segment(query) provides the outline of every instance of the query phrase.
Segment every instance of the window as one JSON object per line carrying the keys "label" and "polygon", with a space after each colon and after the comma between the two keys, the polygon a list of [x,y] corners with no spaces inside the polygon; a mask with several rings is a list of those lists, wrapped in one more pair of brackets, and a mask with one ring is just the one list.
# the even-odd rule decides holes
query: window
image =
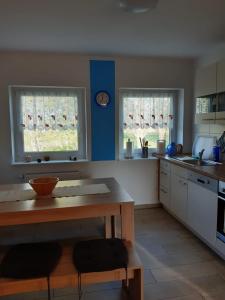
{"label": "window", "polygon": [[166,91],[167,90],[144,89],[120,89],[120,130],[121,128],[120,137],[120,155],[123,156],[126,147],[126,143],[129,138],[133,144],[133,152],[137,155],[141,153],[141,149],[140,138],[148,142],[149,149],[153,152],[156,148],[158,139],[165,139],[167,144],[175,137],[174,128],[175,103],[177,98],[177,91],[172,90]]}
{"label": "window", "polygon": [[66,160],[71,156],[75,156],[80,159],[86,158],[86,137],[85,114],[85,92],[84,88],[69,88],[47,87],[33,87],[11,86],[10,89],[11,128],[12,128],[12,139],[13,161],[18,162],[24,161],[27,156],[31,156],[32,160],[39,158],[43,159],[44,156],[49,156],[51,160]]}

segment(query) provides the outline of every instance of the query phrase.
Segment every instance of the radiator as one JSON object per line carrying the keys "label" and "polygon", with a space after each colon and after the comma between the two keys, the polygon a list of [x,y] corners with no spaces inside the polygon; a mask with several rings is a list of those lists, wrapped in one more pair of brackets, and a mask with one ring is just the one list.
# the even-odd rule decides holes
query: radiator
{"label": "radiator", "polygon": [[82,177],[82,175],[80,171],[64,171],[60,172],[55,172],[37,173],[27,173],[23,175],[24,182],[28,182],[31,179],[39,177],[47,177],[52,176],[59,177],[60,180],[70,180],[81,179]]}

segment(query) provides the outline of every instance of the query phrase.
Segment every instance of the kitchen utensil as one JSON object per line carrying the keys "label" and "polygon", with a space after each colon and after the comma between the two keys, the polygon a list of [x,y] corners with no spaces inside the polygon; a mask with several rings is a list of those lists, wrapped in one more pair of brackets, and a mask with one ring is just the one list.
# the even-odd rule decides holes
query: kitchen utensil
{"label": "kitchen utensil", "polygon": [[35,192],[36,192],[37,196],[46,196],[51,195],[52,192],[59,180],[59,178],[57,177],[40,177],[38,178],[31,179],[30,178],[29,183]]}

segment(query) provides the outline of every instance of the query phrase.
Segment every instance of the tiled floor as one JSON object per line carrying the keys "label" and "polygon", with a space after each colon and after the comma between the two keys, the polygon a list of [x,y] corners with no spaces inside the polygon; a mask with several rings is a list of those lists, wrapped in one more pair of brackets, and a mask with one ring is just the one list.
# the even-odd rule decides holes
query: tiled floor
{"label": "tiled floor", "polygon": [[[145,300],[167,299],[174,300],[183,300],[216,299],[221,300],[225,299],[225,263],[201,242],[165,211],[160,208],[136,211],[135,218],[136,242],[136,248],[139,253],[145,269]],[[115,300],[130,299],[120,291],[120,283],[97,285],[84,289],[84,293],[83,300]],[[73,300],[77,299],[73,289],[53,291],[53,300]],[[13,300],[37,299],[39,300],[46,299],[46,293],[41,294],[23,295],[3,298]]]}

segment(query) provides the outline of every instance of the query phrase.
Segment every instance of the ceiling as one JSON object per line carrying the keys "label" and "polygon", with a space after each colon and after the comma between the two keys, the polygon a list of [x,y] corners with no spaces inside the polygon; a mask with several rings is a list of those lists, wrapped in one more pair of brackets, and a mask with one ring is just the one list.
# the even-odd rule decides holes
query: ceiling
{"label": "ceiling", "polygon": [[142,14],[134,14],[121,10],[118,6],[117,0],[0,0],[0,50],[19,50],[88,53],[103,55],[115,55],[164,56],[199,57],[208,53],[213,48],[225,42],[225,0],[160,0],[156,9]]}

